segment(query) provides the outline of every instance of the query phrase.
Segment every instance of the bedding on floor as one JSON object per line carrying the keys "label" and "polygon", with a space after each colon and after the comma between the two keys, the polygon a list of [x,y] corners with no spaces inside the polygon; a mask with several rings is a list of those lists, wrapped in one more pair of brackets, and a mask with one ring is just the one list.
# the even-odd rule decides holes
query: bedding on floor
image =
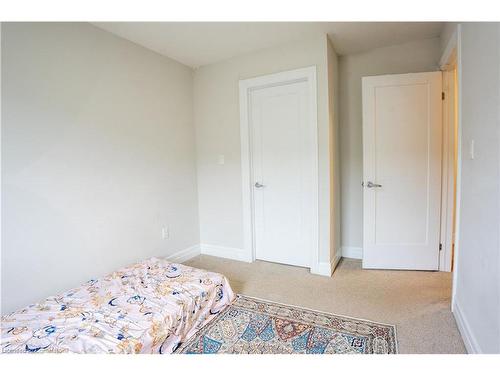
{"label": "bedding on floor", "polygon": [[171,353],[181,344],[214,318],[235,297],[227,279],[223,275],[169,262],[164,259],[152,258],[116,271],[100,279],[91,280],[79,287],[49,298],[1,318],[1,335],[0,348],[3,353],[36,352],[117,353]]}

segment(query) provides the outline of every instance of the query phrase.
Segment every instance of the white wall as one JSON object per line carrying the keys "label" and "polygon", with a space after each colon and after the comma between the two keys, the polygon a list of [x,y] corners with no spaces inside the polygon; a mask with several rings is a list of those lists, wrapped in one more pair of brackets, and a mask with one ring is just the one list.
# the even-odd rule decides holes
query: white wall
{"label": "white wall", "polygon": [[[192,71],[185,66],[87,24],[26,24],[2,23],[2,313],[8,312],[132,262],[152,256],[165,256],[199,243],[193,118],[192,113]],[[161,240],[161,225],[170,224],[170,240]]]}
{"label": "white wall", "polygon": [[[328,90],[326,36],[322,36],[261,51],[203,67],[195,72],[194,82],[197,159],[200,229],[201,244],[226,247],[235,252],[243,247],[243,243],[239,116],[239,104],[238,81],[247,78],[315,65],[317,69],[319,162],[320,238],[320,262],[330,262],[330,187]],[[218,155],[225,155],[225,165],[218,165]]]}
{"label": "white wall", "polygon": [[[472,352],[487,353],[500,353],[500,168],[500,24],[476,23],[462,23],[461,64],[461,124],[462,130],[461,137],[461,171],[458,251],[455,270],[456,274],[454,312],[468,350]],[[470,144],[473,139],[475,146],[474,160],[470,158]]]}
{"label": "white wall", "polygon": [[341,236],[342,248],[347,255],[347,249],[351,254],[361,252],[363,241],[362,225],[363,211],[362,180],[363,176],[362,153],[362,109],[361,80],[363,76],[417,72],[432,71],[438,70],[438,64],[440,56],[440,38],[433,38],[377,49],[364,53],[341,56],[340,61],[340,134],[341,186]]}

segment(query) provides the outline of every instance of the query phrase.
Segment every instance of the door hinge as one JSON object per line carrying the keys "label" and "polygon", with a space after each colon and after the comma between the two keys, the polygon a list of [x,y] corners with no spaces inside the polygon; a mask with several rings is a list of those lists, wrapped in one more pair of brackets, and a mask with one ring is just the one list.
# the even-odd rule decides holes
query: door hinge
{"label": "door hinge", "polygon": [[445,100],[445,92],[442,92],[442,100]]}
{"label": "door hinge", "polygon": [[442,251],[442,245],[440,242],[439,247],[439,251]]}

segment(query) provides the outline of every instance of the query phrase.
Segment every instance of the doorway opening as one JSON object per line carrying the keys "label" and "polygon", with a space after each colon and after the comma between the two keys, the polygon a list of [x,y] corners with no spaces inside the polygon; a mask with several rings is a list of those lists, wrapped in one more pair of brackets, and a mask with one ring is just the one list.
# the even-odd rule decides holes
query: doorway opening
{"label": "doorway opening", "polygon": [[459,94],[460,61],[459,56],[459,28],[441,58],[440,72],[414,73],[363,77],[363,170],[364,174],[363,225],[363,268],[454,271],[458,252],[460,155]]}

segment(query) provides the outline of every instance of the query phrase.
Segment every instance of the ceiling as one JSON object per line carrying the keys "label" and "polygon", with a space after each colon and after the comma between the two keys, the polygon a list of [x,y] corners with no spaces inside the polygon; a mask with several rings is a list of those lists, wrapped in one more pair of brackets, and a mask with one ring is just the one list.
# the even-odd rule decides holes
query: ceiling
{"label": "ceiling", "polygon": [[341,55],[363,52],[376,48],[439,36],[443,26],[441,22],[232,22],[228,23],[218,22],[99,22],[94,25],[194,68],[210,64],[269,47],[312,37],[316,35],[327,34],[334,45],[336,51]]}

